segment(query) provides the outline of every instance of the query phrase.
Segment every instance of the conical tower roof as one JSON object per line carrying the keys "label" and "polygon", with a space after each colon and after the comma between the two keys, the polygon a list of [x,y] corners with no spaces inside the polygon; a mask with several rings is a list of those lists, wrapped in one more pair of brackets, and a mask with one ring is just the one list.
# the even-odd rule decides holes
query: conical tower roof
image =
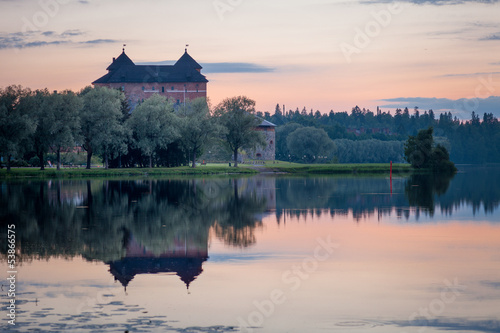
{"label": "conical tower roof", "polygon": [[187,53],[187,49],[186,48],[185,52],[179,59],[175,64],[174,66],[183,66],[193,68],[199,70],[203,69],[202,68],[202,66],[198,63]]}
{"label": "conical tower roof", "polygon": [[125,54],[124,49],[123,52],[115,59],[114,57],[113,61],[107,68],[108,71],[113,71],[121,67],[126,66],[135,66],[135,65],[131,59]]}

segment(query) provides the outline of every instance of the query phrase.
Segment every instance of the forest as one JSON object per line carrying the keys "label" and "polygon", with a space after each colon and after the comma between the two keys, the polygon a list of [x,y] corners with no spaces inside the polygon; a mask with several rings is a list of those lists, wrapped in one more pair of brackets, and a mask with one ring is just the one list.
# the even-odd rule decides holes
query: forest
{"label": "forest", "polygon": [[421,111],[416,107],[410,112],[409,108],[395,110],[393,116],[390,111],[384,112],[378,108],[375,112],[357,106],[353,107],[351,111],[322,113],[304,108],[284,112],[278,103],[273,115],[267,112],[256,114],[277,125],[276,134],[276,159],[285,160],[293,159],[287,146],[287,137],[300,127],[312,127],[324,130],[330,139],[334,142],[336,150],[332,156],[332,161],[342,163],[361,163],[394,161],[403,162],[403,146],[410,135],[416,135],[420,129],[434,128],[434,142],[445,146],[450,154],[450,158],[454,163],[471,164],[500,163],[500,121],[490,113],[484,113],[482,117],[476,112],[472,112],[470,120],[460,120],[449,112],[436,115],[432,109]]}
{"label": "forest", "polygon": [[37,166],[43,169],[51,160],[57,167],[86,164],[87,168],[102,162],[105,167],[142,167],[190,165],[194,167],[202,160],[217,162],[233,161],[236,167],[241,155],[248,159],[248,152],[265,143],[262,133],[253,130],[264,119],[276,125],[276,160],[304,163],[368,163],[411,162],[405,159],[405,142],[421,130],[432,128],[433,144],[441,149],[454,163],[471,164],[500,163],[500,122],[492,113],[484,113],[482,117],[473,111],[469,120],[460,120],[449,112],[436,115],[432,109],[421,111],[416,107],[410,112],[409,108],[395,110],[394,115],[378,108],[375,112],[356,106],[350,111],[322,113],[305,108],[285,111],[277,104],[274,113],[255,111],[256,102],[244,96],[228,98],[213,107],[204,99],[197,99],[181,104],[176,104],[159,95],[153,95],[132,111],[122,91],[101,87],[86,87],[77,93],[70,91],[50,92],[46,89],[33,91],[18,85],[0,89],[0,146],[1,166]]}

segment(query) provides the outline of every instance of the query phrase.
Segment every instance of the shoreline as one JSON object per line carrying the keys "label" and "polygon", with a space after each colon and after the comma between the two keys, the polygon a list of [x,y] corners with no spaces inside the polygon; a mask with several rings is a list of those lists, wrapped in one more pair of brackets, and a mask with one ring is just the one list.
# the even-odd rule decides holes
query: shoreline
{"label": "shoreline", "polygon": [[[240,165],[236,168],[220,164],[206,165],[202,165],[192,168],[187,166],[167,168],[121,168],[111,169],[95,168],[91,169],[77,168],[64,168],[60,170],[53,168],[48,168],[41,170],[37,167],[32,167],[12,168],[10,172],[5,169],[0,170],[0,180],[19,179],[34,179],[38,178],[47,179],[74,178],[130,177],[171,176],[197,176],[201,175],[206,176],[245,175],[268,174],[284,175],[288,174],[309,175],[346,175],[350,174],[355,175],[382,174],[390,172],[390,163],[381,164],[371,164],[367,163],[363,164],[302,164],[282,162],[272,163],[263,164],[244,164]],[[413,170],[409,164],[393,164],[393,174],[403,174],[412,172]]]}

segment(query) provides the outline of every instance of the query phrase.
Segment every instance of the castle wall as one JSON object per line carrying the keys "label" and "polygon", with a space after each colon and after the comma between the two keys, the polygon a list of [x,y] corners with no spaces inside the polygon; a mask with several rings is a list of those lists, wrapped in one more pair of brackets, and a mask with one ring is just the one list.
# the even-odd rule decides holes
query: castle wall
{"label": "castle wall", "polygon": [[110,83],[108,84],[96,83],[95,86],[103,86],[124,91],[126,97],[132,110],[140,103],[155,94],[159,94],[170,99],[175,103],[182,103],[185,101],[195,99],[199,97],[207,98],[207,83],[203,82],[190,82],[186,83]]}

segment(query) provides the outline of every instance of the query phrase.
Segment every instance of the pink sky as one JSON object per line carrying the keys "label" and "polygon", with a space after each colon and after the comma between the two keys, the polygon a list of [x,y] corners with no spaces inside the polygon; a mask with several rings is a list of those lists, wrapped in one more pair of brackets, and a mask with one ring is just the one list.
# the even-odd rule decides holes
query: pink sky
{"label": "pink sky", "polygon": [[[15,83],[31,88],[68,89],[78,90],[105,74],[112,57],[118,56],[125,42],[128,56],[136,62],[157,62],[177,59],[183,54],[185,44],[189,44],[189,53],[206,68],[203,72],[209,80],[208,95],[214,105],[226,97],[245,95],[256,100],[258,110],[273,112],[277,103],[291,109],[304,107],[324,112],[349,110],[356,105],[374,110],[379,106],[386,110],[390,106],[450,111],[466,119],[471,111],[500,113],[500,24],[498,20],[500,5],[497,0],[484,4],[473,1],[394,1],[294,0],[246,0],[137,1],[19,0],[2,0],[0,5],[0,88]],[[470,100],[455,102],[463,97]]]}

